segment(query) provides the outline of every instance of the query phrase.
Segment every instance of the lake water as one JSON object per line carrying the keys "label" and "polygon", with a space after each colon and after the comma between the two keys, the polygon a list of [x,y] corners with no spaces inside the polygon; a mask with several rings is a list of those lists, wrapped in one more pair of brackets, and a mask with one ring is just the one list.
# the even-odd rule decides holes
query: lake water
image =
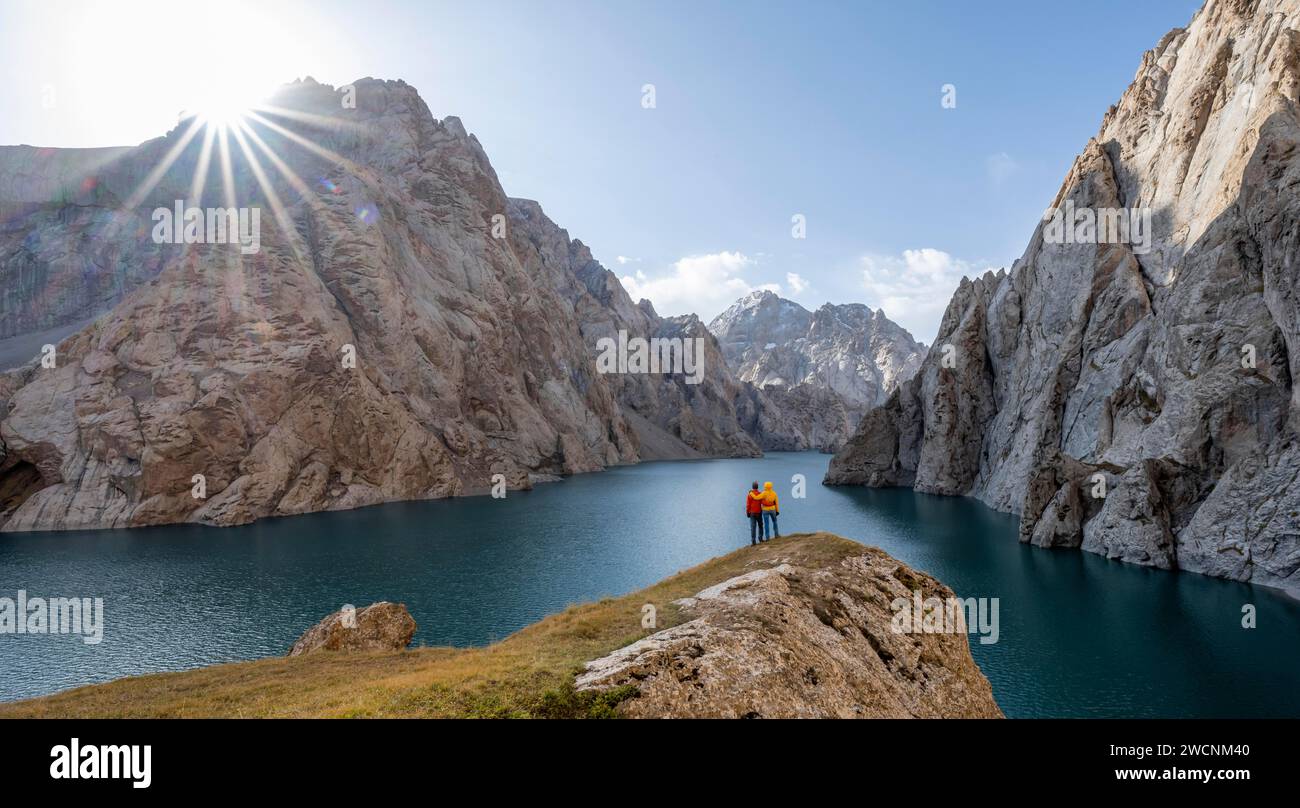
{"label": "lake water", "polygon": [[[996,644],[980,645],[972,635],[972,650],[1008,716],[1300,716],[1300,603],[1267,588],[1130,566],[1081,552],[1030,548],[1016,541],[1016,519],[969,500],[895,490],[821,487],[829,456],[812,453],[774,453],[760,459],[653,463],[579,476],[495,500],[486,497],[386,505],[354,511],[270,520],[235,529],[176,526],[125,531],[0,535],[0,596],[103,597],[106,617],[104,641],[92,647],[75,636],[0,635],[0,701],[32,696],[117,677],[283,654],[306,628],[346,603],[405,602],[419,624],[416,644],[465,646],[489,643],[568,605],[640,589],[688,566],[749,544],[741,497],[751,481],[773,481],[782,497],[781,532],[826,530],[873,545],[934,576],[965,597],[999,598],[1000,635]],[[792,475],[806,475],[806,499],[791,498]],[[1257,607],[1257,629],[1241,628],[1244,604]]]}

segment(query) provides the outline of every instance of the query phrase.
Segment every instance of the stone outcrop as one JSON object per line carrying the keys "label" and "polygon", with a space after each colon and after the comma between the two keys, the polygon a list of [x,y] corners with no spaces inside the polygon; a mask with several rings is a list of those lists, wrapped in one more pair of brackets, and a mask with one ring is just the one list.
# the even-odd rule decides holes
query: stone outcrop
{"label": "stone outcrop", "polygon": [[708,325],[717,337],[727,362],[740,380],[758,390],[746,390],[740,406],[749,430],[766,450],[797,450],[816,448],[832,452],[846,441],[867,410],[882,403],[900,383],[916,374],[927,348],[882,313],[860,304],[825,305],[813,312],[766,290],[753,292],[731,306]]}
{"label": "stone outcrop", "polygon": [[383,601],[361,609],[345,609],[331,614],[305,632],[286,655],[297,656],[325,651],[340,651],[344,652],[401,650],[409,646],[417,628],[416,622],[404,605]]}
{"label": "stone outcrop", "polygon": [[1300,369],[1300,302],[1296,256],[1300,246],[1300,162],[1294,158],[1300,141],[1300,3],[1295,0],[1209,0],[1186,29],[1173,30],[1144,58],[1134,81],[1078,158],[1050,208],[1075,211],[1138,210],[1150,215],[1149,243],[1139,235],[1064,242],[1043,221],[1022,257],[1008,270],[963,282],[949,306],[933,348],[919,375],[866,417],[850,443],[834,458],[826,481],[833,484],[906,485],[934,493],[971,495],[1021,517],[1021,540],[1038,545],[1076,547],[1126,561],[1296,589],[1300,586],[1300,394],[1293,382]]}
{"label": "stone outcrop", "polygon": [[621,702],[620,711],[631,717],[835,717],[839,718],[1002,717],[988,682],[974,662],[965,633],[916,633],[896,631],[891,604],[900,599],[954,598],[952,591],[928,575],[912,570],[876,548],[863,548],[863,552],[821,568],[784,563],[737,576],[677,602],[687,620],[587,664],[575,683],[579,689],[605,689],[633,685],[637,696]]}
{"label": "stone outcrop", "polygon": [[[230,525],[265,517],[486,491],[499,473],[513,490],[543,479],[657,457],[757,455],[759,446],[742,428],[735,408],[742,390],[704,326],[693,318],[660,319],[647,304],[632,304],[615,279],[530,202],[507,198],[480,144],[455,117],[435,120],[413,87],[368,79],[355,83],[357,107],[345,109],[336,90],[308,79],[285,88],[266,111],[229,136],[229,186],[218,141],[204,160],[208,134],[187,124],[138,148],[59,158],[56,150],[0,152],[0,270],[7,296],[0,305],[0,333],[67,326],[91,314],[95,321],[59,342],[55,368],[31,362],[0,377],[0,529],[9,530],[102,528],[182,522]],[[706,350],[702,383],[687,385],[680,374],[602,374],[596,368],[595,340],[621,328],[636,336],[700,337]],[[232,196],[236,206],[260,210],[260,251],[242,255],[238,244],[156,244],[150,212],[182,200],[201,208],[225,205]]]}

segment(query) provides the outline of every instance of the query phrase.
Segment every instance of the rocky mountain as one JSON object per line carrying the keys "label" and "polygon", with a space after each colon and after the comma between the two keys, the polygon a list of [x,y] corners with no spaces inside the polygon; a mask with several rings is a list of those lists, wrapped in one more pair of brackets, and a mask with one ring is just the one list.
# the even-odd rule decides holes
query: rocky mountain
{"label": "rocky mountain", "polygon": [[[828,484],[907,485],[932,493],[974,495],[997,509],[1021,514],[1021,540],[1042,546],[1080,548],[1124,561],[1297,589],[1300,583],[1300,396],[1293,381],[1300,372],[1299,196],[1300,4],[1297,0],[1209,0],[1186,28],[1172,31],[1144,56],[1134,81],[1076,160],[1049,211],[1067,211],[1073,221],[1047,216],[1010,270],[963,282],[947,309],[938,338],[919,375],[867,415],[851,442],[833,459]],[[1101,223],[1118,212],[1135,226],[1126,230]]]}
{"label": "rocky mountain", "polygon": [[833,305],[828,303],[813,312],[768,290],[759,290],[742,298],[709,323],[709,329],[718,339],[723,355],[738,378],[766,394],[764,404],[755,404],[750,429],[765,449],[837,448],[845,442],[869,408],[884,403],[889,393],[918,370],[927,348],[882,313],[860,304]]}
{"label": "rocky mountain", "polygon": [[768,290],[760,290],[743,297],[709,323],[709,330],[717,336],[724,356],[740,380],[750,382],[761,389],[776,387],[791,389],[804,384],[830,388],[851,405],[866,408],[884,403],[890,392],[917,371],[927,350],[904,329],[887,318],[883,311],[874,311],[862,304],[824,305],[813,312]]}
{"label": "rocky mountain", "polygon": [[[742,391],[706,329],[694,318],[665,320],[631,301],[582,246],[545,218],[537,204],[507,198],[480,143],[453,117],[435,120],[414,89],[401,82],[357,81],[352,109],[333,88],[308,80],[289,86],[264,110],[228,131],[183,122],[170,134],[132,149],[72,153],[21,147],[0,151],[0,289],[0,335],[72,329],[48,364],[32,361],[0,376],[0,526],[7,530],[113,527],[187,521],[224,525],[270,516],[485,491],[499,473],[512,489],[552,475],[591,471],[648,457],[758,454],[734,407]],[[688,384],[684,374],[606,374],[597,369],[596,338],[622,328],[632,337],[697,337],[704,340],[701,383]],[[260,211],[260,244],[212,243],[211,210]],[[193,239],[158,239],[157,212],[178,202],[200,209]]]}

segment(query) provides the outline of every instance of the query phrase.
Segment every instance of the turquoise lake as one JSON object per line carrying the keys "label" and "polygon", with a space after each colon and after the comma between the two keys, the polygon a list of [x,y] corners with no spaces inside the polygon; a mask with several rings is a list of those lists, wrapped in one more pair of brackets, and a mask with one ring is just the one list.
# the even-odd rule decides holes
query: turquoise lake
{"label": "turquoise lake", "polygon": [[[1007,716],[1225,717],[1300,716],[1300,603],[1273,589],[1131,566],[1077,551],[1036,549],[1017,543],[1016,517],[991,511],[974,500],[930,496],[899,489],[827,488],[820,484],[830,456],[813,453],[774,453],[760,459],[652,463],[581,475],[495,500],[487,497],[385,505],[354,511],[268,520],[237,529],[173,526],[133,530],[0,535],[0,597],[103,597],[106,623],[103,643],[87,646],[78,636],[0,635],[0,701],[22,698],[129,675],[283,654],[306,628],[343,605],[389,600],[406,603],[419,625],[415,644],[468,646],[488,643],[571,604],[634,591],[700,561],[749,545],[742,496],[751,481],[773,481],[782,498],[781,532],[827,530],[878,547],[940,579],[963,597],[999,598],[999,639],[987,646],[971,635],[972,650]],[[1242,628],[1244,605],[1256,607],[1257,628]],[[806,477],[806,498],[792,497],[793,476]]]}

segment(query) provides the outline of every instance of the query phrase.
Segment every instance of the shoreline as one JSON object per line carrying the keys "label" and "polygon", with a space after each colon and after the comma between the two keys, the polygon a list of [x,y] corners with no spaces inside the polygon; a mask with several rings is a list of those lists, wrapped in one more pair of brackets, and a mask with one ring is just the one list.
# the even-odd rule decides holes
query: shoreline
{"label": "shoreline", "polygon": [[[668,642],[679,627],[707,625],[709,608],[731,588],[744,600],[749,586],[786,577],[794,588],[807,577],[826,577],[855,593],[846,562],[874,563],[874,580],[888,581],[896,593],[912,585],[935,595],[953,592],[925,573],[913,570],[879,549],[825,532],[786,535],[755,547],[744,547],[676,572],[651,585],[629,593],[569,606],[484,647],[445,647],[355,652],[329,651],[203,666],[183,671],[129,676],[37,697],[0,703],[0,718],[141,717],[620,717],[626,700],[647,698],[629,711],[644,718],[649,704],[664,705],[645,673],[637,673],[638,687],[608,683],[575,687],[579,671],[618,677],[616,659],[651,641]],[[886,706],[864,691],[861,703],[895,716],[939,716],[956,705],[993,704],[988,682],[970,655],[966,634],[891,635],[888,617],[869,623],[874,640],[855,630],[823,634],[822,594],[783,603],[780,586],[759,602],[790,615],[791,622],[767,642],[806,650],[807,642],[858,643],[866,655],[831,653],[819,664],[866,664],[876,677]],[[749,665],[754,682],[744,693],[733,693],[734,677],[711,675],[719,699],[709,708],[719,716],[728,714],[727,698],[738,698],[736,711],[743,714],[772,691],[760,671],[785,675],[785,666]],[[903,660],[915,641],[933,649],[906,664],[929,666],[929,685],[918,690],[917,679],[895,673],[883,659]],[[706,642],[691,630],[689,643],[713,642],[711,659],[727,659],[726,632],[747,636],[752,629],[728,628],[728,617]],[[806,693],[813,710],[836,714],[835,702],[818,701],[831,682],[864,680],[829,675],[825,684]],[[933,701],[932,689],[957,686],[952,699]],[[788,702],[768,702],[774,718],[791,708]],[[898,645],[892,652],[869,653],[873,642]],[[672,709],[698,709],[687,704],[672,701]],[[655,605],[648,625],[645,605]],[[672,686],[674,676],[657,681]]]}

